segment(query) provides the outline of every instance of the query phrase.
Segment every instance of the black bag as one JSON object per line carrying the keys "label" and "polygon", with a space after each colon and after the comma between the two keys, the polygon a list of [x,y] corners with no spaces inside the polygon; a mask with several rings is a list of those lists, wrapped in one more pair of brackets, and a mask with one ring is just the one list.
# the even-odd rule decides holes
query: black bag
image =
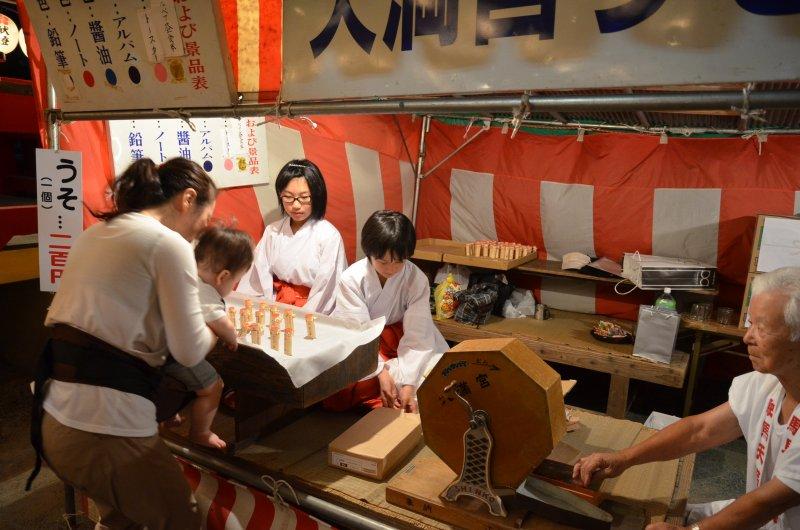
{"label": "black bag", "polygon": [[503,316],[503,308],[505,303],[511,295],[515,287],[507,282],[506,275],[499,273],[474,273],[470,275],[469,286],[480,284],[495,284],[497,287],[497,298],[491,312],[498,316]]}
{"label": "black bag", "polygon": [[476,325],[482,325],[487,321],[498,298],[498,285],[495,283],[480,283],[458,292],[454,295],[459,304],[454,316],[455,320],[462,323]]}

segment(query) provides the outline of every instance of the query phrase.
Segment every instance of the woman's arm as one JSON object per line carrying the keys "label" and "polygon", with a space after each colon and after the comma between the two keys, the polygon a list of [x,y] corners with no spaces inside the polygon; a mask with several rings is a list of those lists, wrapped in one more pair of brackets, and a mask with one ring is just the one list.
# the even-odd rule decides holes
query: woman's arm
{"label": "woman's arm", "polygon": [[153,268],[156,299],[163,319],[168,350],[178,362],[186,366],[193,366],[203,360],[216,342],[216,337],[206,324],[204,320],[199,299],[197,272],[196,265],[191,245],[176,234],[175,238],[163,237],[157,242],[153,252]]}
{"label": "woman's arm", "polygon": [[604,478],[618,476],[631,466],[654,461],[667,461],[692,453],[698,452],[715,447],[736,439],[742,435],[742,430],[728,402],[702,414],[685,418],[667,427],[641,443],[616,453],[596,453],[581,459],[574,465],[573,478],[586,486],[596,474]]}

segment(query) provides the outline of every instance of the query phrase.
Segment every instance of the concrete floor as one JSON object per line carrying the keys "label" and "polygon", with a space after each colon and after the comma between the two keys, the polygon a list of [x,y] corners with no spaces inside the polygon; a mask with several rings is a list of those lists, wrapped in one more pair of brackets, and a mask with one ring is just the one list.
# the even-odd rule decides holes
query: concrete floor
{"label": "concrete floor", "polygon": [[[31,492],[24,492],[25,482],[33,464],[34,456],[28,441],[29,417],[31,394],[26,378],[0,364],[0,529],[28,530],[39,529],[69,529],[65,517],[63,487],[53,473],[44,468],[35,482]],[[697,456],[689,502],[706,502],[711,500],[736,497],[744,492],[745,456],[745,442],[741,439],[725,446]],[[664,400],[670,403],[676,399],[673,395],[660,396],[649,387],[633,387],[629,419],[642,422],[652,409],[675,413],[664,406]],[[575,392],[575,398],[570,394],[569,404],[593,408],[582,402],[588,400],[597,403],[598,388],[607,388],[594,382],[591,375],[584,374]],[[93,528],[93,524],[87,520],[79,520],[77,528],[84,529]],[[698,403],[701,408],[705,403]]]}

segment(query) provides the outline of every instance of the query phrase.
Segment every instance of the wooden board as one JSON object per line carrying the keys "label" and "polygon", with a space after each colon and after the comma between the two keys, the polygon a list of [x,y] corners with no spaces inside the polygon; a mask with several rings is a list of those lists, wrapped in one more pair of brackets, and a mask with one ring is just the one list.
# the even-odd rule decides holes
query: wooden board
{"label": "wooden board", "polygon": [[544,530],[569,529],[574,527],[562,525],[545,519],[533,516],[525,518],[520,527],[519,523],[526,515],[526,510],[511,511],[507,517],[503,518],[490,515],[485,504],[475,499],[459,498],[457,502],[448,502],[438,495],[456,478],[456,474],[426,447],[389,482],[386,488],[386,500],[391,503],[459,527],[478,530],[501,530],[521,528],[534,528]]}
{"label": "wooden board", "polygon": [[456,241],[434,238],[425,238],[417,241],[415,251],[411,258],[429,261],[441,262],[445,253],[450,253],[462,249],[464,244]]}
{"label": "wooden board", "polygon": [[738,329],[742,334],[743,337],[748,328],[745,327],[748,316],[750,302],[752,295],[752,282],[759,273],[749,273],[746,284],[738,324]]}
{"label": "wooden board", "polygon": [[[632,344],[611,344],[598,341],[591,336],[590,331],[599,318],[598,316],[551,309],[553,318],[542,321],[529,318],[505,319],[492,316],[487,324],[478,327],[459,323],[454,320],[434,321],[436,325],[446,339],[456,342],[474,338],[488,338],[511,337],[518,338],[537,353],[543,360],[581,367],[638,380],[642,380],[677,388],[682,387],[687,372],[688,355],[680,352],[673,353],[671,364],[667,365],[632,356]],[[603,319],[616,322],[630,330],[630,322],[603,317]]]}
{"label": "wooden board", "polygon": [[702,322],[689,319],[686,315],[681,315],[681,326],[689,329],[709,332],[714,334],[732,337],[743,337],[747,331],[745,328],[734,325],[726,325],[720,324],[713,320],[702,321]]}
{"label": "wooden board", "polygon": [[624,278],[618,277],[595,276],[581,273],[575,270],[561,268],[561,261],[547,260],[541,260],[537,259],[528,262],[517,268],[521,271],[548,276],[557,276],[603,282],[614,283],[624,280]]}
{"label": "wooden board", "polygon": [[764,214],[759,214],[757,218],[751,253],[751,257],[748,272],[751,273],[760,273],[765,271],[758,271],[758,264],[763,238],[763,234],[765,221],[769,218],[780,218],[798,220],[798,216],[787,216]]}

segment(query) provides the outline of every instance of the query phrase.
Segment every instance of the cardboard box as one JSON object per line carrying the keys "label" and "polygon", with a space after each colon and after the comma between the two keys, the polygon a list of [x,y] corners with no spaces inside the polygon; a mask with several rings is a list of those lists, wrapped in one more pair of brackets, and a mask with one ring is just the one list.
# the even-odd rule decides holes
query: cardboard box
{"label": "cardboard box", "polygon": [[379,408],[371,411],[328,445],[328,465],[379,480],[384,478],[407,457],[422,440],[422,430],[419,415],[388,408]]}
{"label": "cardboard box", "polygon": [[759,214],[757,221],[749,269],[749,273],[758,273],[767,272],[783,266],[800,266],[800,256],[797,252],[797,242],[800,238],[800,217]]}
{"label": "cardboard box", "polygon": [[742,307],[740,313],[739,328],[745,328],[749,327],[749,321],[748,310],[752,292],[752,283],[754,278],[760,274],[758,273],[749,273],[744,292]]}

